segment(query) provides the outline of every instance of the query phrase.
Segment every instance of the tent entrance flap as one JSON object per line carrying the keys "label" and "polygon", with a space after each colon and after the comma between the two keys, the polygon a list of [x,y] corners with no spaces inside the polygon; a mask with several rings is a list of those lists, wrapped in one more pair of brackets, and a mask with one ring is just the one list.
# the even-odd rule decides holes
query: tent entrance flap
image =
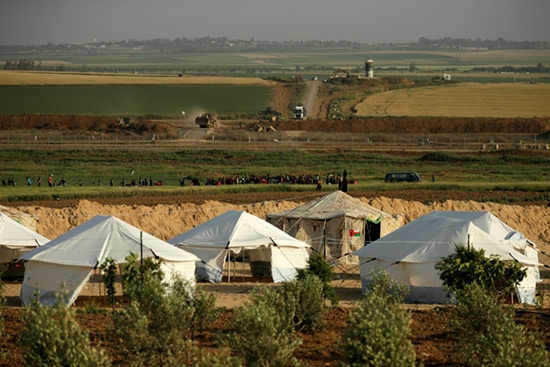
{"label": "tent entrance flap", "polygon": [[377,222],[373,222],[369,220],[365,220],[365,229],[364,244],[366,245],[374,241],[379,239],[381,236],[381,223],[379,219]]}

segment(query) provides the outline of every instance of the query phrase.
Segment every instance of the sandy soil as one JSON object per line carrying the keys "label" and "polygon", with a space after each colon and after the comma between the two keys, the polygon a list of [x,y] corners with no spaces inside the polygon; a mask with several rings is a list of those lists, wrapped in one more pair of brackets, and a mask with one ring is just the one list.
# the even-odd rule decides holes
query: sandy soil
{"label": "sandy soil", "polygon": [[[454,352],[455,336],[448,324],[448,307],[425,309],[412,308],[411,338],[416,354],[417,366],[421,363],[427,367],[460,366],[460,360]],[[303,341],[294,354],[304,366],[339,366],[342,359],[339,344],[347,324],[350,308],[333,308],[326,317],[326,327],[318,331],[296,334]],[[110,313],[100,314],[87,314],[83,307],[76,314],[76,319],[83,328],[89,332],[92,343],[100,343],[116,366],[129,366],[126,358],[117,348],[119,341],[111,334],[112,318]],[[23,326],[21,318],[24,311],[19,308],[8,308],[3,310],[7,336],[7,340],[1,345],[6,354],[0,358],[0,366],[5,367],[23,366],[20,356],[21,349],[18,342]],[[230,309],[224,309],[217,321],[206,330],[199,331],[195,339],[199,346],[213,353],[219,353],[218,334],[231,331],[230,320],[234,311]],[[539,332],[539,337],[548,347],[550,343],[550,310],[525,311],[521,309],[516,309],[516,320],[532,331]]]}
{"label": "sandy soil", "polygon": [[[265,218],[266,214],[287,210],[313,200],[317,195],[312,194],[294,193],[294,200],[283,200],[283,198],[293,198],[292,193],[278,193],[279,199],[270,198],[264,193],[237,196],[233,202],[219,201],[207,196],[200,200],[196,197],[192,200],[188,200],[184,197],[152,198],[149,204],[138,199],[121,199],[120,203],[111,200],[93,201],[83,200],[76,202],[70,202],[72,206],[52,207],[26,204],[15,208],[38,218],[37,231],[48,238],[55,238],[97,214],[114,215],[143,230],[163,239],[169,239],[194,227],[228,210],[245,210],[261,218]],[[361,200],[367,204],[393,215],[402,214],[408,222],[435,210],[489,211],[513,228],[523,233],[543,249],[550,252],[550,222],[550,208],[544,203],[529,205],[509,205],[490,202],[483,203],[471,200],[475,198],[474,193],[464,192],[462,200],[451,200],[435,201],[428,204],[419,201],[381,196],[360,196]],[[163,203],[153,204],[159,199]]]}
{"label": "sandy soil", "polygon": [[[134,225],[162,238],[169,238],[195,226],[229,209],[245,210],[261,217],[267,213],[280,211],[292,208],[314,199],[315,195],[300,193],[261,193],[257,194],[232,194],[228,196],[215,195],[117,199],[27,203],[15,207],[38,218],[38,232],[51,237],[61,234],[97,214],[113,214]],[[546,204],[520,205],[508,205],[471,201],[460,195],[477,196],[472,193],[429,193],[436,196],[449,197],[457,196],[455,200],[447,200],[425,204],[415,199],[427,193],[395,192],[387,193],[395,197],[352,193],[366,203],[391,214],[404,214],[407,222],[434,210],[489,210],[505,222],[524,233],[541,247],[548,250],[550,241],[550,209]],[[337,267],[338,278],[332,283],[340,299],[339,305],[328,314],[326,330],[298,335],[304,341],[295,354],[305,366],[338,366],[341,360],[338,344],[343,332],[350,311],[360,299],[361,291],[358,267],[351,265]],[[452,351],[455,341],[453,334],[447,324],[447,306],[421,305],[403,305],[412,312],[411,338],[417,355],[417,362],[423,361],[425,366],[441,366],[458,365],[460,361]],[[199,284],[204,290],[217,296],[217,305],[224,309],[217,322],[209,329],[199,333],[197,340],[201,346],[215,353],[219,351],[216,334],[230,329],[229,321],[234,309],[245,304],[253,287],[262,284],[276,285],[259,281],[250,277],[247,265],[238,263],[233,265],[232,281],[218,284]],[[84,328],[89,331],[94,342],[100,342],[114,361],[114,365],[127,366],[126,360],[116,348],[117,342],[108,331],[112,324],[110,314],[85,314],[86,307],[92,304],[98,305],[105,304],[105,289],[97,273],[86,286],[75,305],[79,311],[76,318]],[[8,352],[5,358],[0,360],[0,366],[22,366],[19,356],[20,350],[17,343],[22,327],[19,293],[21,285],[21,280],[8,280],[4,293],[9,307],[4,309],[8,339],[2,346]],[[518,307],[516,311],[518,321],[532,330],[540,332],[542,340],[550,347],[550,309],[531,311]],[[117,283],[120,298],[121,288]]]}

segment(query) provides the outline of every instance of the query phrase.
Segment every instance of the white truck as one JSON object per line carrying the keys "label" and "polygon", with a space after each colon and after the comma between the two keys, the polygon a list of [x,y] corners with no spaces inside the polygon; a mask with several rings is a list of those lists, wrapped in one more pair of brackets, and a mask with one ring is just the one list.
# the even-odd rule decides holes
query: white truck
{"label": "white truck", "polygon": [[305,107],[301,104],[297,104],[294,110],[294,118],[298,120],[302,120],[305,118],[306,112]]}

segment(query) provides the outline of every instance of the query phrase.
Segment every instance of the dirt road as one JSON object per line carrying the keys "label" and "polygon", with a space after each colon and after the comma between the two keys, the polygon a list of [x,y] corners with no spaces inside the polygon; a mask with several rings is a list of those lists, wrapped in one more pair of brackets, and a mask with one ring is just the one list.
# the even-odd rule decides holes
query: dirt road
{"label": "dirt road", "polygon": [[318,91],[321,82],[317,80],[315,81],[310,81],[306,82],[307,86],[307,92],[304,98],[303,103],[307,113],[307,117],[314,118],[318,118],[317,113],[314,109]]}

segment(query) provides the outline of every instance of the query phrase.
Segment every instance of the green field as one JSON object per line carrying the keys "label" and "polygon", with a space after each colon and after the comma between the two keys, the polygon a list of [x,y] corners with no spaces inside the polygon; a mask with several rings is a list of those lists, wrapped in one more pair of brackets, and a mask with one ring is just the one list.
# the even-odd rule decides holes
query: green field
{"label": "green field", "polygon": [[0,115],[17,114],[67,114],[90,115],[148,115],[181,116],[181,110],[202,110],[220,114],[243,113],[256,113],[267,105],[272,92],[269,87],[255,86],[204,86],[182,85],[147,85],[143,86],[0,86]]}
{"label": "green field", "polygon": [[[347,168],[350,178],[359,180],[359,184],[351,186],[349,190],[400,190],[413,188],[422,190],[535,191],[546,193],[550,190],[550,164],[547,156],[542,152],[534,156],[517,156],[514,151],[491,153],[458,155],[447,153],[418,154],[401,156],[392,154],[378,154],[355,151],[338,152],[324,151],[285,151],[275,152],[216,150],[127,150],[63,150],[3,149],[0,153],[0,179],[16,178],[17,187],[0,187],[0,201],[64,198],[107,197],[147,195],[160,195],[202,190],[220,192],[283,191],[314,190],[312,185],[239,185],[220,187],[179,187],[179,179],[185,177],[195,177],[200,179],[203,185],[206,178],[213,178],[248,175],[319,175],[324,178],[328,174],[338,174]],[[384,173],[394,171],[416,171],[424,180],[420,183],[387,184],[383,182]],[[122,189],[117,185],[124,179],[128,182],[141,177],[151,177],[154,181],[163,180],[164,187]],[[48,188],[45,180],[50,173],[58,181],[63,177],[68,183],[67,187]],[[43,177],[43,187],[35,187],[37,176]],[[27,175],[34,182],[32,187],[24,186]],[[437,178],[436,184],[428,181],[433,173]],[[112,177],[116,185],[112,188],[107,185]],[[102,187],[93,186],[99,179],[102,183]],[[83,187],[77,187],[78,180],[82,180]]]}
{"label": "green field", "polygon": [[459,50],[419,51],[393,50],[370,46],[358,48],[341,48],[299,51],[299,50],[271,52],[199,53],[165,53],[157,51],[138,51],[129,49],[103,50],[97,54],[73,53],[67,51],[61,52],[49,52],[0,55],[0,63],[5,60],[14,61],[25,59],[41,62],[45,69],[62,66],[67,70],[80,70],[85,68],[91,71],[127,72],[144,71],[155,73],[177,73],[183,70],[193,73],[240,75],[242,73],[253,76],[268,74],[273,75],[281,72],[294,73],[321,72],[335,68],[363,68],[365,59],[374,59],[375,68],[386,68],[390,67],[407,68],[413,62],[421,72],[451,68],[456,68],[459,72],[477,67],[530,66],[535,67],[539,62],[545,65],[550,65],[550,50]]}

